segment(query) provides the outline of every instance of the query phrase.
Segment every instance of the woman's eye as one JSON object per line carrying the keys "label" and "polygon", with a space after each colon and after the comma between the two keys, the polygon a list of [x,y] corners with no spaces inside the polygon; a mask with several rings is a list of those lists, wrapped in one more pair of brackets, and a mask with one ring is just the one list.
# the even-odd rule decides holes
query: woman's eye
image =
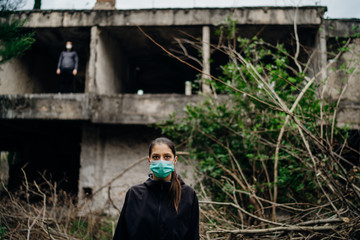
{"label": "woman's eye", "polygon": [[163,157],[166,159],[170,159],[172,157],[168,156]]}
{"label": "woman's eye", "polygon": [[155,160],[159,159],[159,156],[153,156],[152,158]]}

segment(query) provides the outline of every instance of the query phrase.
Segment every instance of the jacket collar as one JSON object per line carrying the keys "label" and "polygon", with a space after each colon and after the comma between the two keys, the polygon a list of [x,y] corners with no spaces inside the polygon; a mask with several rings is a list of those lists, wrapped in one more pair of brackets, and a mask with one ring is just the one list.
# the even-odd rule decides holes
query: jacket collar
{"label": "jacket collar", "polygon": [[[157,191],[169,190],[171,185],[171,181],[155,180],[153,178],[153,174],[151,173],[150,172],[149,177],[144,183],[146,186],[151,188]],[[179,180],[181,184],[182,185],[184,185],[185,184],[180,175],[177,175]]]}

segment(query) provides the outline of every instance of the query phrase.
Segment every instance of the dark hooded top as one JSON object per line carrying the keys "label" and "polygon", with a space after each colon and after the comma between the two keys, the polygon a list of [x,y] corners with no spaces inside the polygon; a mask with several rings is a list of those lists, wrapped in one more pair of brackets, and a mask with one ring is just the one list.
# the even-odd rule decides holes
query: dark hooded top
{"label": "dark hooded top", "polygon": [[198,200],[195,192],[191,187],[187,185],[179,178],[181,185],[181,200],[176,214],[174,206],[170,204],[169,190],[171,182],[158,180],[154,180],[150,178],[142,184],[136,185],[132,187],[128,190],[118,223],[113,240],[159,240],[163,239],[170,240],[199,240],[199,211]]}
{"label": "dark hooded top", "polygon": [[67,69],[73,70],[76,69],[77,71],[78,67],[78,56],[76,52],[74,51],[62,51],[59,58],[57,68],[62,70]]}

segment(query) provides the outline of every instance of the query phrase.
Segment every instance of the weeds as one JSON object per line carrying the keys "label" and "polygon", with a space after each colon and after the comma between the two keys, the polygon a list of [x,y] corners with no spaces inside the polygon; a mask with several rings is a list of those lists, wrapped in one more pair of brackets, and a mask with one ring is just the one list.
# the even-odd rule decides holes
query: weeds
{"label": "weeds", "polygon": [[25,182],[20,190],[13,194],[6,190],[1,196],[0,203],[0,239],[62,239],[81,239],[85,240],[96,239],[112,239],[114,226],[116,222],[110,217],[102,214],[101,212],[97,213],[92,212],[77,205],[74,197],[61,190],[57,189],[56,184],[52,183],[44,178],[44,182],[41,184],[27,182],[25,177]]}

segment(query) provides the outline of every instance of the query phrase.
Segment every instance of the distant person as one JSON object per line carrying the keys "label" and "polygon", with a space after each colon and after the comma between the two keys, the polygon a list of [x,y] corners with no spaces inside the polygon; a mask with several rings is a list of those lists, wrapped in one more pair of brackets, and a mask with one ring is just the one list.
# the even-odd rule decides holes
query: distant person
{"label": "distant person", "polygon": [[66,42],[66,51],[62,51],[60,55],[57,67],[56,73],[61,76],[60,77],[60,84],[59,91],[62,93],[73,92],[73,82],[74,76],[78,75],[77,74],[78,66],[78,56],[76,52],[72,50],[72,43],[73,42],[70,41]]}

